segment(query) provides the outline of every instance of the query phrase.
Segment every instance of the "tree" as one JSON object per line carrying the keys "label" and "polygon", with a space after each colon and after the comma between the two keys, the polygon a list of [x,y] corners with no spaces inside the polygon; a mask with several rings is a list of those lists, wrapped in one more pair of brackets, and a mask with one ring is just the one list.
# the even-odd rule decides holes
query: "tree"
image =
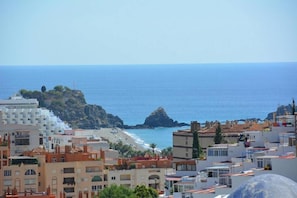
{"label": "tree", "polygon": [[150,145],[150,149],[151,147],[154,154],[155,152],[156,144],[155,143],[151,143]]}
{"label": "tree", "polygon": [[143,185],[137,185],[134,190],[134,194],[135,194],[137,198],[157,198],[158,196],[158,192],[154,189],[150,187],[147,187]]}
{"label": "tree", "polygon": [[170,156],[170,158],[173,154],[172,147],[169,147],[165,148],[161,150],[161,154],[163,157],[166,156]]}
{"label": "tree", "polygon": [[295,102],[293,98],[292,105],[292,115],[296,114],[295,113]]}
{"label": "tree", "polygon": [[46,86],[43,85],[41,88],[42,93],[46,92]]}
{"label": "tree", "polygon": [[221,143],[223,138],[222,135],[221,129],[220,122],[218,122],[218,126],[217,126],[214,139],[214,143],[216,144],[220,144]]}
{"label": "tree", "polygon": [[130,189],[123,186],[118,186],[114,184],[110,186],[105,188],[101,191],[100,192],[98,197],[103,198],[116,198],[114,197],[121,198],[136,198],[135,194],[134,194],[133,190]]}
{"label": "tree", "polygon": [[192,153],[192,158],[200,158],[200,156],[202,153],[202,149],[199,142],[199,138],[197,130],[194,130],[193,135]]}

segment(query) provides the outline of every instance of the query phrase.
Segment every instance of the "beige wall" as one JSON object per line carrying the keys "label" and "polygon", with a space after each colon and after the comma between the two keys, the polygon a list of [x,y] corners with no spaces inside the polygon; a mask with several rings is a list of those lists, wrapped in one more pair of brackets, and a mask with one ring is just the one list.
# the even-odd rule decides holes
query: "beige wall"
{"label": "beige wall", "polygon": [[[65,197],[78,197],[79,191],[91,193],[93,191],[97,192],[97,188],[103,188],[107,185],[107,181],[104,181],[103,162],[101,161],[81,161],[79,162],[67,162],[47,163],[42,165],[44,173],[43,172],[44,177],[42,178],[45,186],[50,186],[52,190],[52,193],[58,195],[62,192],[62,193],[67,189],[74,192],[67,192]],[[73,178],[75,183],[67,183],[63,182],[68,178]],[[102,181],[91,181],[95,176],[101,176]],[[64,168],[73,168],[74,172],[72,173],[66,173]]]}
{"label": "beige wall", "polygon": [[148,168],[146,169],[142,169],[120,170],[115,170],[109,171],[108,176],[108,185],[116,184],[117,185],[122,185],[126,186],[130,188],[134,188],[138,185],[146,185],[144,186],[155,188],[162,191],[164,190],[165,179],[165,175],[173,172],[173,168]]}
{"label": "beige wall", "polygon": [[[39,191],[38,190],[38,166],[37,164],[33,165],[26,165],[22,164],[20,165],[6,166],[1,168],[1,175],[0,180],[1,180],[0,184],[0,189],[1,195],[8,187],[11,189],[16,188],[18,192],[24,192],[25,190],[30,191],[31,189],[35,192]],[[27,171],[27,175],[25,174]]]}

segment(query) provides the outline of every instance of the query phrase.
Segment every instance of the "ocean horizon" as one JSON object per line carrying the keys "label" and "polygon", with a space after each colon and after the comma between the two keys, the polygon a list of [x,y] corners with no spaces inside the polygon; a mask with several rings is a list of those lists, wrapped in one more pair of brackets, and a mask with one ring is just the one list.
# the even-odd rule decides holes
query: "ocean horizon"
{"label": "ocean horizon", "polygon": [[[268,113],[275,111],[279,105],[287,105],[291,103],[293,98],[297,99],[297,80],[296,76],[297,70],[297,63],[252,63],[236,64],[227,64],[155,65],[134,65],[82,66],[0,66],[0,99],[6,99],[22,89],[33,90],[40,90],[43,85],[49,90],[58,85],[66,86],[72,89],[77,89],[82,91],[88,104],[94,104],[102,106],[107,112],[120,117],[126,125],[142,124],[147,116],[159,107],[163,107],[170,118],[179,122],[189,123],[194,120],[202,123],[206,121],[220,121],[256,118],[265,119]],[[172,133],[175,129],[169,128],[165,130],[161,128],[156,132],[148,130],[126,130],[145,144],[156,143],[158,148],[165,148],[172,145]],[[162,133],[164,137],[158,136]]]}

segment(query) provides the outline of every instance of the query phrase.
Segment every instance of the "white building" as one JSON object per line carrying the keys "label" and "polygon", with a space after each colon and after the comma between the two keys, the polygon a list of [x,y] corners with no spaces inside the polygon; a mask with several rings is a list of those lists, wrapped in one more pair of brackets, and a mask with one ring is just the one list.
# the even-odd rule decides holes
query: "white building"
{"label": "white building", "polygon": [[38,108],[39,104],[37,99],[25,99],[20,96],[14,96],[7,100],[0,100],[0,114],[2,114],[2,124],[11,124],[30,125],[37,126],[40,132],[43,136],[43,143],[46,149],[51,149],[51,140],[49,137],[53,134],[59,134],[64,133],[64,129],[70,129],[68,125],[63,122],[50,111],[42,108]]}
{"label": "white building", "polygon": [[295,140],[295,123],[293,114],[279,117],[269,131],[248,131],[243,133],[237,144],[229,145],[216,145],[207,148],[207,155],[206,160],[196,160],[196,176],[189,177],[188,175],[180,176],[170,189],[173,190],[173,197],[177,198],[190,197],[188,198],[202,197],[206,198],[211,197],[222,197],[229,194],[239,186],[243,182],[247,180],[253,176],[268,173],[278,174],[289,178],[296,182],[297,182],[297,173],[296,168],[297,164]]}

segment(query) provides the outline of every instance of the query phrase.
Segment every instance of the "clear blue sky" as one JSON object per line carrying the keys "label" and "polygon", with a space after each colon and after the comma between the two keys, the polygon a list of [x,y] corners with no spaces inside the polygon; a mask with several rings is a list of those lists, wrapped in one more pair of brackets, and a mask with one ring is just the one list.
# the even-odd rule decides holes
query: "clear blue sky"
{"label": "clear blue sky", "polygon": [[247,0],[243,1],[237,0],[204,0],[117,0],[80,0],[57,1],[31,0],[22,1],[0,0],[0,65],[32,65],[111,64],[156,64],[250,62],[297,62],[297,0]]}

